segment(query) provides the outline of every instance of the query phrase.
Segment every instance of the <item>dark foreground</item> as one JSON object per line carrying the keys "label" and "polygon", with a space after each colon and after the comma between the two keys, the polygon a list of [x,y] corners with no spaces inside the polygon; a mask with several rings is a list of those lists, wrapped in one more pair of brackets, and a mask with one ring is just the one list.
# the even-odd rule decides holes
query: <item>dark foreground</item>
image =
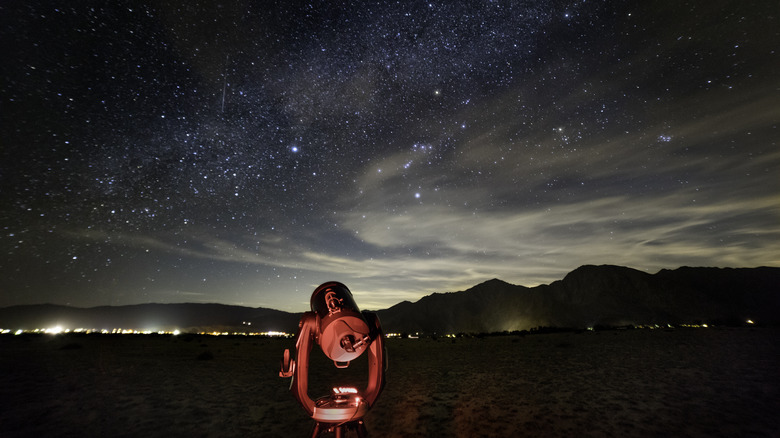
{"label": "dark foreground", "polygon": [[[780,329],[711,329],[635,330],[456,339],[388,340],[389,365],[386,389],[366,418],[369,434],[374,437],[399,436],[545,436],[645,437],[780,436]],[[4,437],[307,437],[312,423],[287,390],[289,381],[276,376],[282,351],[295,341],[247,337],[149,336],[4,336],[0,336],[0,435]],[[325,395],[331,383],[363,382],[365,363],[355,363],[344,374],[322,359],[313,365],[311,396]]]}

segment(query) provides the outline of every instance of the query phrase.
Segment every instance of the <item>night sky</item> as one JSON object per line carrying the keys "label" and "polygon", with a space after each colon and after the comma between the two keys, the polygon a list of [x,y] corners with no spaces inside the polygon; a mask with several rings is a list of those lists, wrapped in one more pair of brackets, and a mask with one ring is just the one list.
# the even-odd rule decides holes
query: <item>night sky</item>
{"label": "night sky", "polygon": [[297,1],[179,2],[39,2],[7,0],[0,3],[0,306],[51,302],[82,307],[160,302],[215,302],[304,312],[313,288],[329,279],[347,283],[362,309],[380,309],[434,292],[460,291],[493,277],[528,286],[552,282],[582,264],[617,264],[648,271],[686,266],[756,267],[780,265],[780,9],[775,1],[638,1],[301,2]]}

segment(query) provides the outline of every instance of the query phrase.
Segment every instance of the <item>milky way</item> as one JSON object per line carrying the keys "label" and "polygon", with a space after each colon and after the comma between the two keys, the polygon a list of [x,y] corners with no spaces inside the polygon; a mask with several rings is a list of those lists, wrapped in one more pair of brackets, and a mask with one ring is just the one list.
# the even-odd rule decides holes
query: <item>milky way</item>
{"label": "milky way", "polygon": [[619,264],[649,271],[686,265],[747,267],[780,264],[780,58],[779,9],[770,2],[503,2],[199,2],[68,2],[59,6],[8,0],[1,5],[0,160],[0,306],[46,302],[86,306],[163,302],[216,302],[302,311],[314,286],[330,279],[348,284],[362,308],[382,308],[432,292],[460,290],[494,277],[529,286],[554,281],[581,264]]}

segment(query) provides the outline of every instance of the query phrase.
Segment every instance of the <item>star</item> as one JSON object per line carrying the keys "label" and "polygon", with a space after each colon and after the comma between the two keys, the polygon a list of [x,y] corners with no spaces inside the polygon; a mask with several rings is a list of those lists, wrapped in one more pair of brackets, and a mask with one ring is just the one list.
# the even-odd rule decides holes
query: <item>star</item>
{"label": "star", "polygon": [[[0,91],[4,131],[0,139],[0,291],[0,306],[48,302],[91,306],[196,300],[304,311],[308,287],[338,277],[379,309],[435,291],[463,290],[492,277],[527,286],[553,281],[581,264],[622,264],[649,271],[686,265],[777,265],[778,199],[775,119],[778,53],[766,48],[780,47],[772,2],[703,2],[694,10],[681,3],[662,8],[647,2],[520,2],[380,3],[312,8],[307,2],[204,2],[185,11],[165,1],[131,9],[120,5],[52,7],[42,2],[5,2],[0,8],[9,25],[0,27],[4,62]],[[707,13],[729,18],[710,27]]]}

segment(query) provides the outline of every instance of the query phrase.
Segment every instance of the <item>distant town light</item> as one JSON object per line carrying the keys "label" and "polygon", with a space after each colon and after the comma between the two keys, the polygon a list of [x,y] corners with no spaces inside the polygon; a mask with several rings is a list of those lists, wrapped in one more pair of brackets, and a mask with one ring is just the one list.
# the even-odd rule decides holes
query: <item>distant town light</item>
{"label": "distant town light", "polygon": [[44,330],[45,333],[50,334],[58,334],[62,332],[63,330],[64,329],[60,326],[54,326],[56,327],[51,327]]}
{"label": "distant town light", "polygon": [[280,337],[286,337],[288,336],[286,332],[274,331],[269,331],[263,334],[267,335],[265,336]]}
{"label": "distant town light", "polygon": [[[88,329],[83,327],[72,329],[58,325],[45,328],[25,329],[5,329],[0,327],[0,335],[13,333],[16,335],[21,335],[27,333],[50,334],[67,334],[71,333],[88,334],[96,333],[120,335],[150,335],[155,334],[159,335],[170,334],[175,336],[181,334],[181,331],[177,329],[172,331],[164,330],[136,329],[123,328],[101,329]],[[293,335],[289,333],[281,331],[256,332],[242,331],[229,332],[227,331],[213,331],[211,332],[202,332],[196,333],[201,335],[220,336],[255,336],[278,337],[292,337]]]}

